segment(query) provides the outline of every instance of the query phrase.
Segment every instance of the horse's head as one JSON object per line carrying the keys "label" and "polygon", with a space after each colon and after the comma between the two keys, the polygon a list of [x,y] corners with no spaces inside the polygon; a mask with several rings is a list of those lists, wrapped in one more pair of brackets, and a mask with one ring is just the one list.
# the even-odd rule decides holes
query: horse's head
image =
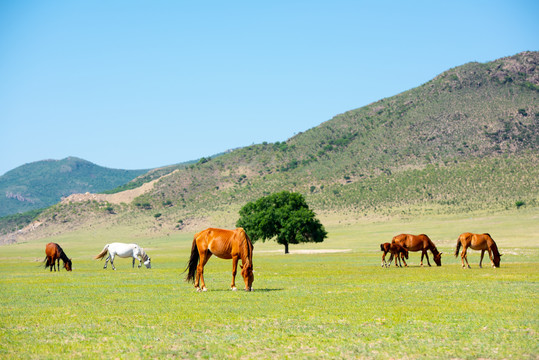
{"label": "horse's head", "polygon": [[68,271],[72,271],[72,261],[73,260],[69,259],[65,262],[64,263],[64,268]]}
{"label": "horse's head", "polygon": [[498,268],[500,267],[500,263],[502,254],[499,253],[496,248],[496,250],[497,251],[493,252],[493,259],[494,267]]}
{"label": "horse's head", "polygon": [[500,254],[498,249],[497,246],[493,240],[492,239],[493,244],[491,246],[491,251],[492,251],[494,267],[500,267],[501,254]]}
{"label": "horse's head", "polygon": [[252,283],[254,282],[254,278],[253,267],[252,265],[248,260],[247,263],[243,265],[241,265],[240,264],[242,277],[244,278],[245,284],[245,290],[247,291],[251,291],[252,289]]}
{"label": "horse's head", "polygon": [[500,256],[495,256],[493,257],[494,267],[498,268],[500,267],[500,263],[501,257],[503,255],[498,255]]}
{"label": "horse's head", "polygon": [[146,257],[148,258],[144,261],[144,265],[149,269],[151,269],[151,261],[150,257]]}
{"label": "horse's head", "polygon": [[441,252],[434,255],[434,260],[437,266],[441,266],[442,265],[441,262],[441,257],[442,253]]}

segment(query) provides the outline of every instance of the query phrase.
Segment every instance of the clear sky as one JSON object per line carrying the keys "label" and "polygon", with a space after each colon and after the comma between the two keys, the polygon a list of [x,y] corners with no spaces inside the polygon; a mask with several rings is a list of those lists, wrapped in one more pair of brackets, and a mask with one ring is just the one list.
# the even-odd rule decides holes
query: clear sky
{"label": "clear sky", "polygon": [[471,61],[486,62],[527,50],[539,51],[539,1],[476,1],[472,0],[440,1],[315,1],[276,0],[268,1],[123,1],[119,0],[61,1],[0,0],[0,175],[25,163],[76,156],[109,168],[142,169],[168,165],[212,155],[233,148],[264,142],[284,141],[295,134],[316,126],[338,114],[421,85],[444,71]]}

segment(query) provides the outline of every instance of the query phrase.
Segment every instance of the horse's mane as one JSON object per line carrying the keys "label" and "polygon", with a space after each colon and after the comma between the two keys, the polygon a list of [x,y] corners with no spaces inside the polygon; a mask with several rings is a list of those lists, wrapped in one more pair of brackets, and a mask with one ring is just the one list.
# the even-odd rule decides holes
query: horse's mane
{"label": "horse's mane", "polygon": [[495,256],[499,257],[501,256],[497,247],[497,245],[493,240],[492,243],[491,247],[492,251]]}
{"label": "horse's mane", "polygon": [[432,240],[425,234],[421,234],[420,236],[425,236],[428,240],[431,246],[432,246],[431,251],[433,254],[434,255],[440,254],[439,253],[439,251],[438,251],[436,246]]}
{"label": "horse's mane", "polygon": [[57,247],[60,253],[60,259],[65,262],[64,263],[69,261],[69,259],[65,252],[63,250],[60,246],[61,245],[55,244]]}
{"label": "horse's mane", "polygon": [[254,246],[252,242],[243,228],[238,228],[243,235],[241,241],[241,246],[242,246],[247,249],[246,250],[247,259],[252,266],[252,257]]}
{"label": "horse's mane", "polygon": [[144,262],[145,261],[148,259],[148,256],[143,249],[144,248],[141,248],[139,247],[141,254],[141,256]]}

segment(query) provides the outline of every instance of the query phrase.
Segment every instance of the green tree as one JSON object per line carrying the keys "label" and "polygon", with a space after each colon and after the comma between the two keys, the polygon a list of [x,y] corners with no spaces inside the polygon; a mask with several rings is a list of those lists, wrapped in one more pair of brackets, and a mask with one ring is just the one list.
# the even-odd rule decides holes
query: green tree
{"label": "green tree", "polygon": [[327,233],[319,220],[315,218],[315,213],[309,208],[302,194],[283,191],[259,199],[253,202],[247,203],[239,212],[240,218],[235,225],[244,228],[253,242],[261,239],[264,241],[275,237],[278,243],[285,246],[285,253],[289,253],[289,244],[297,244],[303,242],[321,242],[327,237]]}

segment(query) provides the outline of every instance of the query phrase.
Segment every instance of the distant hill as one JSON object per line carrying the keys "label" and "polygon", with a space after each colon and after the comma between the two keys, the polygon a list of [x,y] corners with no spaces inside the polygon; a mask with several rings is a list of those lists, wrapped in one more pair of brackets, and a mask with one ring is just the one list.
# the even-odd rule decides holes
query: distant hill
{"label": "distant hill", "polygon": [[[164,201],[179,205],[186,217],[202,216],[210,211],[225,211],[234,204],[238,206],[257,197],[283,189],[299,191],[320,211],[372,212],[381,209],[438,208],[442,212],[490,207],[505,208],[520,200],[534,205],[539,199],[539,52],[526,52],[484,64],[470,63],[447,71],[419,87],[355,110],[346,112],[283,143],[253,145],[177,173],[158,183],[153,191],[142,196],[139,201],[151,203],[155,209]],[[173,213],[179,210],[172,207],[165,211]]]}
{"label": "distant hill", "polygon": [[39,217],[41,228],[49,228],[56,233],[94,224],[133,224],[146,227],[152,232],[178,229],[197,230],[204,226],[234,226],[239,208],[247,202],[277,191],[286,190],[301,192],[317,213],[337,215],[355,221],[367,215],[399,216],[421,213],[447,213],[477,211],[495,211],[524,206],[537,207],[539,203],[539,52],[525,52],[488,63],[470,63],[448,70],[421,86],[361,108],[345,112],[284,142],[258,144],[235,150],[213,159],[206,159],[180,169],[156,182],[153,188],[125,206],[94,205],[87,202],[58,204],[44,211]]}
{"label": "distant hill", "polygon": [[57,203],[63,198],[74,193],[97,192],[111,189],[128,182],[140,175],[147,172],[147,170],[122,170],[105,168],[75,157],[69,157],[62,160],[47,160],[34,162],[20,166],[0,176],[0,217],[47,207]]}

